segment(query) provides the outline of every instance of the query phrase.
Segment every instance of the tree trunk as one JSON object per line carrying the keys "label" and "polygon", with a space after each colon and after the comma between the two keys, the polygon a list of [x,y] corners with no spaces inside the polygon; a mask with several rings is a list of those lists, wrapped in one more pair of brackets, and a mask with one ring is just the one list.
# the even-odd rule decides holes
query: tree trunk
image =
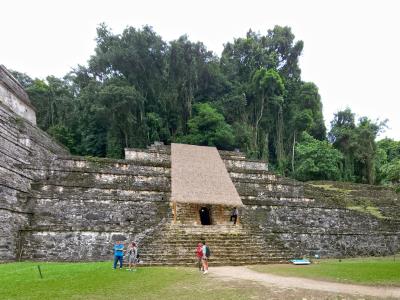
{"label": "tree trunk", "polygon": [[293,136],[292,154],[292,172],[294,175],[295,169],[294,165],[295,151],[296,135],[296,131],[294,131]]}
{"label": "tree trunk", "polygon": [[258,141],[258,135],[259,127],[258,129],[259,123],[263,116],[264,107],[265,99],[264,92],[261,96],[261,104],[260,111],[258,116],[256,116],[255,125],[255,133],[254,142],[256,150],[258,150],[259,152]]}
{"label": "tree trunk", "polygon": [[284,159],[283,140],[283,117],[282,106],[279,106],[278,111],[276,125],[276,151],[277,157],[278,167],[282,172]]}

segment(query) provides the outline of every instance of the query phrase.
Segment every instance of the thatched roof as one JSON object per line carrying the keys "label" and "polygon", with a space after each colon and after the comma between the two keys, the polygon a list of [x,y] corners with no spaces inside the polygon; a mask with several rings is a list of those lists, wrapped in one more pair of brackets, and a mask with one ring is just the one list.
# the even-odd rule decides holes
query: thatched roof
{"label": "thatched roof", "polygon": [[230,206],[243,206],[242,202],[231,180],[224,163],[215,147],[196,146],[180,144],[171,144],[171,167],[172,189],[171,200],[183,203],[216,204]]}

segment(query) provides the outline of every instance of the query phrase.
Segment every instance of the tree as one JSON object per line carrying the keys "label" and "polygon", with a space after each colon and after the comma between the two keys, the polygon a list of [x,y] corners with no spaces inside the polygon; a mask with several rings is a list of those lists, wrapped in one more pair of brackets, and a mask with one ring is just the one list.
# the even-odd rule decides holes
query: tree
{"label": "tree", "polygon": [[384,184],[393,185],[396,189],[396,190],[400,191],[400,141],[395,141],[391,139],[386,138],[377,142],[377,153],[376,157],[375,162],[377,177],[377,183]]}
{"label": "tree", "polygon": [[219,149],[228,150],[232,150],[234,143],[234,137],[232,127],[225,122],[223,115],[217,112],[215,108],[211,107],[208,103],[201,103],[194,105],[194,116],[190,119],[188,124],[189,130],[188,134],[179,138],[177,141],[197,145],[215,146]]}
{"label": "tree", "polygon": [[[276,26],[265,34],[257,33],[251,30],[245,35],[225,44],[223,52],[220,58],[206,48],[203,43],[190,41],[186,35],[167,43],[149,26],[138,28],[128,27],[119,34],[113,33],[104,23],[97,28],[96,47],[86,66],[78,66],[63,78],[48,77],[44,80],[33,79],[22,73],[14,72],[26,88],[38,112],[38,124],[68,146],[74,154],[122,158],[125,147],[145,147],[157,140],[167,143],[178,140],[204,145],[214,145],[226,149],[239,148],[250,157],[267,160],[271,168],[283,174],[294,175],[298,160],[295,156],[297,145],[305,131],[317,140],[326,140],[326,131],[323,118],[321,98],[315,83],[302,81],[299,60],[303,47],[303,41],[296,41],[294,35],[289,27]],[[373,127],[366,122],[355,124],[353,113],[349,110],[337,113],[328,137],[334,147],[343,153],[342,178],[353,181],[372,182],[376,172],[378,180],[387,180],[382,166],[390,162],[381,160],[382,150],[375,147]],[[292,158],[291,167],[288,158]]]}
{"label": "tree", "polygon": [[332,126],[329,136],[335,148],[339,149],[344,154],[344,165],[343,176],[345,180],[348,180],[373,184],[375,183],[375,164],[377,152],[376,144],[375,140],[378,135],[386,125],[386,121],[380,122],[374,122],[365,117],[360,118],[357,125],[355,124],[354,115],[348,107],[346,110],[338,112],[331,124]]}
{"label": "tree", "polygon": [[354,154],[356,146],[357,147],[355,139],[355,116],[348,107],[344,111],[340,111],[335,114],[332,122],[331,120],[331,129],[328,135],[330,141],[334,147],[343,153],[344,160],[343,165],[343,180],[355,181],[354,158]]}
{"label": "tree", "polygon": [[320,141],[314,138],[305,131],[302,135],[300,143],[296,145],[296,162],[295,177],[300,180],[304,181],[311,180],[341,180],[341,169],[340,169],[342,158],[342,154],[326,141]]}
{"label": "tree", "polygon": [[57,124],[57,125],[52,126],[48,129],[48,133],[53,137],[60,143],[66,146],[72,153],[76,153],[75,147],[76,141],[75,143],[74,137],[70,129],[65,126],[61,124]]}
{"label": "tree", "polygon": [[[260,150],[260,157],[267,158],[261,154],[263,149],[268,149],[268,134],[262,139],[259,134],[260,128],[260,123],[267,111],[272,100],[277,100],[279,108],[277,119],[282,115],[281,106],[282,96],[284,92],[284,85],[282,79],[276,71],[272,69],[268,70],[261,68],[255,72],[252,78],[252,87],[256,96],[253,105],[253,113],[254,147],[258,150]],[[281,140],[278,134],[278,140],[277,144],[281,143]]]}
{"label": "tree", "polygon": [[318,91],[318,87],[314,83],[310,82],[306,82],[301,85],[298,96],[300,104],[299,107],[302,111],[299,113],[305,112],[311,116],[311,122],[307,124],[305,130],[316,139],[322,140],[326,139],[326,130],[323,117],[322,111],[322,107],[321,98]]}

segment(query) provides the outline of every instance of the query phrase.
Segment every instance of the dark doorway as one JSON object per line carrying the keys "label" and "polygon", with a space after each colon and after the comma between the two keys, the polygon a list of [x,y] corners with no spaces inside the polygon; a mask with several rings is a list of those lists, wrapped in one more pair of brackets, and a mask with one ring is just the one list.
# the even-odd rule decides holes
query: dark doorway
{"label": "dark doorway", "polygon": [[199,210],[201,223],[203,225],[211,225],[210,211],[209,208],[205,207],[201,207],[200,212]]}

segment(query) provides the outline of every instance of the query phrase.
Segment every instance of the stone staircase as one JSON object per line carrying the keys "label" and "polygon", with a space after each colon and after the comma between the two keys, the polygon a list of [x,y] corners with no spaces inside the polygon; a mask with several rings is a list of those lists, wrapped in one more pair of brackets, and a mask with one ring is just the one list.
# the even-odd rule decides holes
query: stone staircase
{"label": "stone staircase", "polygon": [[293,258],[293,254],[271,236],[265,236],[265,233],[255,231],[251,229],[251,235],[249,230],[239,225],[235,226],[231,225],[213,225],[209,226],[174,224],[166,224],[162,230],[150,240],[144,241],[143,245],[140,249],[140,253],[141,259],[145,265],[175,265],[194,266],[197,262],[195,252],[198,242],[205,240],[211,249],[210,265],[239,265],[271,263],[286,263],[288,259]]}

